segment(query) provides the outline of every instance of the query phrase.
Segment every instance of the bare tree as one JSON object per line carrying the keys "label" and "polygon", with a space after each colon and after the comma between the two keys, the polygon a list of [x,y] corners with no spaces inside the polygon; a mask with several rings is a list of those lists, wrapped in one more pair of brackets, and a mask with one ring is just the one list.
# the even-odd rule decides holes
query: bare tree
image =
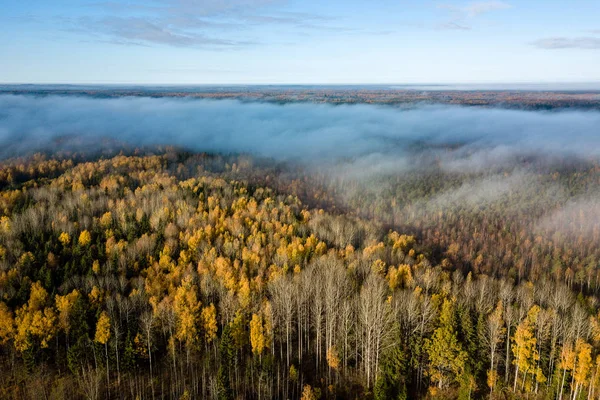
{"label": "bare tree", "polygon": [[274,318],[277,326],[281,326],[283,329],[278,329],[282,335],[281,342],[285,341],[287,365],[289,369],[291,353],[293,350],[291,336],[293,332],[293,327],[295,307],[294,300],[293,282],[290,277],[284,276],[269,284],[269,291],[271,295],[271,301],[273,308]]}
{"label": "bare tree", "polygon": [[77,381],[87,400],[95,400],[100,399],[100,392],[101,383],[103,379],[102,374],[98,369],[94,369],[90,366],[86,367],[82,366],[81,371],[78,375]]}
{"label": "bare tree", "polygon": [[502,317],[503,307],[501,300],[497,305],[495,310],[487,317],[485,328],[484,341],[488,347],[490,356],[490,368],[488,374],[493,375],[489,381],[493,382],[490,385],[490,395],[492,395],[495,384],[497,371],[496,370],[496,357],[499,345],[504,338],[506,331],[504,327],[504,322]]}
{"label": "bare tree", "polygon": [[387,345],[386,340],[392,334],[393,314],[387,298],[388,291],[386,281],[381,277],[373,273],[368,276],[361,290],[358,314],[360,330],[361,352],[363,370],[366,376],[366,385],[370,388],[376,377],[378,370],[381,352],[385,345]]}
{"label": "bare tree", "polygon": [[151,388],[153,397],[154,399],[154,385],[152,363],[152,338],[154,322],[154,315],[151,311],[147,311],[143,313],[140,319],[140,323],[141,327],[147,347],[148,354],[149,360],[149,368]]}

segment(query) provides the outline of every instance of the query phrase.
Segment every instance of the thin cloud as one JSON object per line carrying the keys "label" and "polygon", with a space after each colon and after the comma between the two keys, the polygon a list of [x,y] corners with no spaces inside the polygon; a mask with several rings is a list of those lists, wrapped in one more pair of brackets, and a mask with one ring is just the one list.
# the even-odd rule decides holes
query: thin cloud
{"label": "thin cloud", "polygon": [[472,28],[468,21],[471,21],[477,17],[492,12],[512,8],[511,5],[503,1],[478,1],[476,2],[471,2],[464,6],[459,6],[446,4],[438,5],[438,8],[447,10],[451,15],[450,20],[444,23],[438,24],[438,29],[457,30],[469,30]]}
{"label": "thin cloud", "polygon": [[600,49],[600,37],[576,37],[572,38],[566,37],[553,37],[538,40],[532,43],[536,47],[544,49],[591,49],[593,50]]}
{"label": "thin cloud", "polygon": [[89,4],[86,7],[98,9],[115,13],[121,13],[138,12],[142,11],[147,12],[154,12],[167,9],[164,4],[148,2],[149,4],[126,3],[114,1],[102,1]]}
{"label": "thin cloud", "polygon": [[253,39],[253,30],[269,25],[284,27],[288,32],[298,35],[304,35],[310,32],[347,33],[361,30],[356,28],[347,28],[333,24],[334,18],[316,14],[296,12],[286,12],[279,7],[275,10],[269,6],[282,1],[278,0],[155,0],[144,3],[107,1],[95,3],[92,6],[103,11],[105,15],[101,17],[84,16],[77,18],[71,18],[72,23],[67,29],[85,34],[97,41],[116,44],[145,46],[162,45],[168,46],[219,49],[231,49],[258,44],[258,40]]}
{"label": "thin cloud", "polygon": [[471,17],[475,17],[489,12],[511,8],[511,5],[505,2],[501,1],[482,1],[478,2],[471,3],[462,9],[467,15]]}
{"label": "thin cloud", "polygon": [[462,25],[456,22],[446,22],[448,23],[439,24],[438,27],[439,29],[450,30],[471,30],[471,27],[464,25]]}
{"label": "thin cloud", "polygon": [[238,73],[242,72],[241,70],[222,68],[216,68],[186,67],[175,67],[173,68],[153,68],[147,69],[148,72],[166,74],[202,74],[206,73],[217,74],[223,74]]}
{"label": "thin cloud", "polygon": [[112,16],[99,19],[83,18],[77,20],[79,27],[83,30],[101,36],[103,40],[117,44],[136,45],[147,45],[152,44],[167,45],[177,47],[237,47],[255,44],[250,41],[240,41],[208,36],[199,32],[188,30],[181,30],[161,20],[155,20],[138,17],[116,17]]}
{"label": "thin cloud", "polygon": [[142,4],[134,2],[125,2],[108,1],[93,3],[91,6],[111,12],[130,13],[144,11],[149,12],[164,11],[174,14],[191,14],[203,16],[208,16],[228,12],[234,10],[243,10],[255,9],[275,2],[278,0],[204,0],[200,1],[194,0],[156,0],[146,2]]}
{"label": "thin cloud", "polygon": [[161,2],[171,6],[175,11],[209,15],[231,11],[249,10],[261,8],[278,2],[280,0],[204,0],[200,1],[196,0],[162,0]]}
{"label": "thin cloud", "polygon": [[263,24],[264,23],[284,24],[297,25],[304,24],[308,21],[314,21],[329,22],[333,20],[333,18],[315,14],[287,12],[278,12],[278,13],[267,15],[249,15],[241,18],[247,21]]}

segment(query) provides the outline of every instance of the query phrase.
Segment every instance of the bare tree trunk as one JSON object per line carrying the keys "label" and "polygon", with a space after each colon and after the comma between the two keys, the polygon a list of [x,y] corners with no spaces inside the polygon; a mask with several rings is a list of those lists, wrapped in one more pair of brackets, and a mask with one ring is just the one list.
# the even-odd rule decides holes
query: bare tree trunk
{"label": "bare tree trunk", "polygon": [[558,399],[561,400],[562,400],[563,391],[564,387],[564,385],[566,374],[566,368],[563,368],[563,373],[560,390]]}
{"label": "bare tree trunk", "polygon": [[105,344],[105,353],[106,359],[107,379],[107,398],[110,398],[110,386],[109,369],[109,365],[108,346],[108,340]]}

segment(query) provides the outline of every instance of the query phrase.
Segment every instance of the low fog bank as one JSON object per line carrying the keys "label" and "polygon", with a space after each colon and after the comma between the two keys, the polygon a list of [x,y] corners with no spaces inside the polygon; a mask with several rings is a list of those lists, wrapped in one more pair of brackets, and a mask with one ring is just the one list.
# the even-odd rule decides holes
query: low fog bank
{"label": "low fog bank", "polygon": [[283,161],[299,161],[308,165],[351,161],[358,174],[392,172],[419,164],[419,153],[450,171],[481,170],[515,161],[515,157],[534,155],[553,157],[573,156],[587,159],[600,157],[600,112],[581,111],[537,112],[450,106],[426,106],[403,109],[381,106],[359,105],[291,104],[251,103],[228,100],[134,98],[104,99],[52,96],[43,97],[0,95],[0,157],[4,158],[50,146],[70,144],[65,138],[76,137],[81,144],[90,146],[100,140],[117,140],[133,145],[175,145],[197,151],[247,153]]}
{"label": "low fog bank", "polygon": [[567,241],[572,240],[576,240],[582,237],[600,237],[600,201],[597,193],[591,194],[583,196],[574,197],[558,208],[550,212],[543,218],[538,221],[536,225],[536,233],[549,236],[558,244],[562,244]]}
{"label": "low fog bank", "polygon": [[[83,149],[102,150],[123,143],[129,146],[170,145],[200,152],[240,153],[296,164],[301,168],[282,172],[283,186],[308,172],[308,185],[328,191],[336,203],[363,216],[413,229],[435,245],[448,245],[441,237],[448,234],[448,239],[466,246],[471,243],[471,232],[477,232],[480,252],[502,248],[497,243],[511,236],[516,249],[526,236],[537,243],[540,235],[556,243],[596,238],[600,233],[600,177],[600,111],[566,111],[542,112],[451,106],[418,105],[408,108],[365,105],[287,104],[214,100],[127,97],[115,99],[99,99],[70,96],[48,96],[44,97],[0,95],[0,157],[4,158],[44,150]],[[309,187],[305,194],[316,198]]]}

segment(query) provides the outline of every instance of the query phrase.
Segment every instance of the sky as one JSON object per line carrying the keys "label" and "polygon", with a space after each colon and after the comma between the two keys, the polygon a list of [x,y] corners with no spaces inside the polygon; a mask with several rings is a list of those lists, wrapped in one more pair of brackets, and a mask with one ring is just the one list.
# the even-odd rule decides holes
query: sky
{"label": "sky", "polygon": [[427,0],[114,0],[0,0],[0,83],[197,84],[359,84],[600,82],[600,0],[485,0],[479,1]]}

